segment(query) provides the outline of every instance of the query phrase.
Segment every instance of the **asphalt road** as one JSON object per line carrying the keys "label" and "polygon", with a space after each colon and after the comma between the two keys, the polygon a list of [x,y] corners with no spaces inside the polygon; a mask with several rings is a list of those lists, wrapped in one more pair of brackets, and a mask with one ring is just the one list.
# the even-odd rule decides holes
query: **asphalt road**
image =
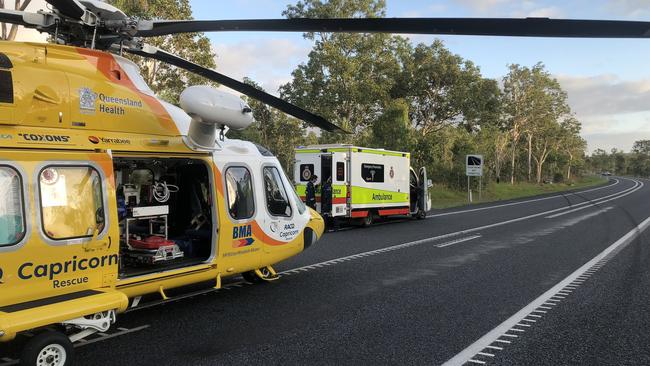
{"label": "asphalt road", "polygon": [[607,185],[596,189],[500,203],[432,212],[425,221],[405,220],[329,233],[317,244],[299,256],[277,266],[285,274],[279,281],[258,285],[232,285],[221,291],[122,315],[116,326],[130,329],[149,324],[149,328],[78,348],[77,365],[234,365],[251,364],[284,365],[435,364],[482,364],[501,365],[650,364],[650,266],[649,233],[632,231],[650,215],[650,181],[614,178]]}

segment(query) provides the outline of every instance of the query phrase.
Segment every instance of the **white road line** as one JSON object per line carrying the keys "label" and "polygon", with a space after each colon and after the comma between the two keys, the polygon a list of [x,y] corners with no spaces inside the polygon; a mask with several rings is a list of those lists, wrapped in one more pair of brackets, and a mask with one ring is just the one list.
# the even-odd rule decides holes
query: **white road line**
{"label": "white road line", "polygon": [[[335,264],[369,256],[407,248],[428,243],[442,239],[454,236],[462,235],[463,232],[458,232],[456,233],[451,233],[404,243],[379,249],[355,254],[309,265],[280,272],[280,274],[292,274],[298,271],[307,271],[316,268],[317,266]],[[463,238],[447,243],[440,244],[442,247],[455,244],[457,243],[474,239],[482,236],[476,235],[468,238]]]}
{"label": "white road line", "polygon": [[441,248],[442,248],[453,245],[468,241],[481,237],[481,235],[476,235],[474,236],[473,236],[444,243],[436,245],[436,247]]}
{"label": "white road line", "polygon": [[453,365],[462,365],[479,352],[499,338],[512,327],[526,317],[531,316],[531,312],[545,302],[549,298],[554,295],[591,267],[606,257],[617,254],[619,250],[623,248],[631,242],[650,226],[650,216],[641,223],[623,236],[599,254],[561,281],[489,332],[467,347],[445,363],[446,366]]}
{"label": "white road line", "polygon": [[494,341],[497,342],[509,344],[513,342],[505,340],[498,339]]}
{"label": "white road line", "polygon": [[[621,192],[617,195],[613,195],[607,196],[587,202],[589,204],[556,214],[545,217],[548,219],[552,219],[555,218],[578,211],[587,208],[592,207],[597,205],[624,197],[637,191],[643,187],[644,183],[639,181],[635,181],[635,185],[630,189],[625,190]],[[596,212],[599,214],[614,209],[610,206]]]}
{"label": "white road line", "polygon": [[[530,219],[565,210],[572,207],[581,206],[588,204],[590,204],[595,201],[587,201],[589,202],[584,202],[571,206],[554,209],[538,213],[520,217],[504,221],[463,230],[454,233],[446,234],[447,235],[458,235],[467,234],[482,230],[488,229],[505,225]],[[604,198],[612,197],[611,195],[603,197]],[[620,197],[616,197],[612,199],[616,199]],[[621,192],[617,193],[620,194]]]}
{"label": "white road line", "polygon": [[471,359],[467,361],[470,362],[478,364],[486,364],[486,362],[478,360]]}
{"label": "white road line", "polygon": [[566,194],[571,194],[575,195],[599,190],[610,187],[616,186],[620,182],[618,179],[614,179],[614,183],[599,187],[583,191],[567,192],[547,197],[540,198],[514,202],[498,205],[493,206],[470,209],[458,211],[436,214],[429,215],[425,218],[430,218],[453,215],[470,212],[482,211],[496,208],[505,207],[522,204],[547,200],[560,198],[564,198]]}
{"label": "white road line", "polygon": [[[637,191],[644,186],[643,182],[632,179],[635,183],[635,185],[622,191],[592,200],[580,203],[575,205],[569,206],[569,208],[576,207],[576,208],[556,214],[545,217],[548,219],[554,218],[581,210],[585,208],[591,207],[607,202],[621,198]],[[612,208],[606,208],[602,210],[608,210]],[[606,211],[602,211],[601,213]]]}
{"label": "white road line", "polygon": [[94,343],[98,342],[117,337],[131,333],[137,332],[146,329],[150,327],[150,325],[145,325],[138,327],[106,335],[106,336],[101,337],[89,340],[86,341],[88,342],[80,343],[76,343],[75,342],[74,347],[81,347]]}
{"label": "white road line", "polygon": [[490,353],[484,352],[481,352],[477,353],[477,354],[489,357],[494,357],[495,355]]}
{"label": "white road line", "polygon": [[[499,222],[440,235],[433,237],[413,241],[370,251],[358,253],[344,257],[329,260],[283,271],[280,274],[288,275],[311,270],[320,266],[327,266],[340,263],[344,261],[354,260],[363,257],[411,247],[447,238],[459,236],[472,233],[483,230],[518,222],[556,212],[565,210],[569,208],[588,204],[594,201],[587,201],[571,206],[558,208],[538,213]],[[627,191],[632,188],[629,188],[617,194]],[[609,185],[610,187],[618,184],[618,179],[616,184]],[[612,197],[609,195],[602,198]],[[458,242],[467,241],[462,239]],[[476,239],[473,237],[467,240]],[[477,235],[476,237],[481,237]]]}
{"label": "white road line", "polygon": [[501,347],[489,345],[490,346],[486,346],[486,348],[499,350],[503,350],[503,348]]}

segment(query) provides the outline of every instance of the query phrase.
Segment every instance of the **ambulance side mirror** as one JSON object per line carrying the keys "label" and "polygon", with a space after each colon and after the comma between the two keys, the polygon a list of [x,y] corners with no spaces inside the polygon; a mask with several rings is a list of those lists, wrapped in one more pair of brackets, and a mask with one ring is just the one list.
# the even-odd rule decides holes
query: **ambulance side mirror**
{"label": "ambulance side mirror", "polygon": [[427,188],[431,188],[433,185],[432,181],[433,180],[429,179],[427,181]]}

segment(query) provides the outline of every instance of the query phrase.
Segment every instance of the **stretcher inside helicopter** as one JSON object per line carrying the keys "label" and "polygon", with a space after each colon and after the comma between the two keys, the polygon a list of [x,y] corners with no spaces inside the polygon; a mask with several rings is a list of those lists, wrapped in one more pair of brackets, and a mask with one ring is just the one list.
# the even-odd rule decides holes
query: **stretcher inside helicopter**
{"label": "stretcher inside helicopter", "polygon": [[140,158],[118,157],[113,160],[116,179],[118,212],[120,235],[120,277],[127,277],[192,265],[207,261],[213,255],[212,204],[212,194],[208,168],[203,161],[197,159],[181,158]]}

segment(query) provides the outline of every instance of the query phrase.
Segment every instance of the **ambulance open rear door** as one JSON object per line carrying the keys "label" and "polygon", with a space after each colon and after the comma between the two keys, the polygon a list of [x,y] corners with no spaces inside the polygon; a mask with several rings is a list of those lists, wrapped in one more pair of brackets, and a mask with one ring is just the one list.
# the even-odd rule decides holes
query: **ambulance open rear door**
{"label": "ambulance open rear door", "polygon": [[425,167],[421,167],[419,173],[420,184],[421,188],[420,189],[421,195],[419,198],[419,204],[420,208],[424,213],[425,217],[427,212],[431,209],[431,200],[429,195],[428,190],[430,184],[427,176],[427,172]]}
{"label": "ambulance open rear door", "polygon": [[331,213],[332,217],[346,216],[348,212],[349,200],[350,185],[348,152],[332,152],[332,166],[333,170],[332,179],[332,208]]}

